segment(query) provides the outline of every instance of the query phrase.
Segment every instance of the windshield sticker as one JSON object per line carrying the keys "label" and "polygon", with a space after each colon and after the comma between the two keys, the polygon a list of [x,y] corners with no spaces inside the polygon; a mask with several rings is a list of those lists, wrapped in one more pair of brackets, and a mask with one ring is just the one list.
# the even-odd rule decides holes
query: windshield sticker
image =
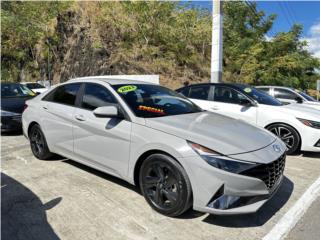
{"label": "windshield sticker", "polygon": [[247,87],[248,88],[246,88],[243,90],[247,93],[249,93],[253,90],[252,89]]}
{"label": "windshield sticker", "polygon": [[164,110],[156,108],[146,106],[140,105],[139,104],[138,110],[152,112],[154,113],[165,114],[164,111]]}
{"label": "windshield sticker", "polygon": [[120,93],[125,93],[129,92],[134,91],[137,89],[137,86],[131,85],[128,85],[120,87],[117,91]]}

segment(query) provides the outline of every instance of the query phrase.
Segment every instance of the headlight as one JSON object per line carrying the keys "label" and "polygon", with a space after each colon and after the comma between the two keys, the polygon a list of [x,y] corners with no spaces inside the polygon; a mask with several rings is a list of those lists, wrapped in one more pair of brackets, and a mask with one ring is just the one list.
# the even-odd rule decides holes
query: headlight
{"label": "headlight", "polygon": [[1,116],[17,116],[22,115],[17,113],[7,111],[1,110]]}
{"label": "headlight", "polygon": [[253,167],[257,166],[257,164],[255,163],[247,162],[234,159],[229,158],[231,157],[225,156],[213,150],[207,148],[198,144],[190,142],[188,142],[188,143],[193,150],[197,153],[210,165],[219,169],[233,173],[240,173]]}
{"label": "headlight", "polygon": [[297,118],[300,122],[307,126],[318,129],[320,129],[320,122],[316,122],[316,121],[309,120],[298,118]]}

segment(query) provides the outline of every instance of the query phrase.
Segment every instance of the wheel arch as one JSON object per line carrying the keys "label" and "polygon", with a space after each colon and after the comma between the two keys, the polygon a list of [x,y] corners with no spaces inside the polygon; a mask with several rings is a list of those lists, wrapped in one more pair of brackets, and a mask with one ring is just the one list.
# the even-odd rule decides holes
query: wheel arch
{"label": "wheel arch", "polygon": [[143,161],[150,156],[154,154],[162,154],[166,155],[170,157],[180,164],[183,167],[179,161],[173,156],[167,152],[163,151],[164,150],[154,149],[150,149],[152,150],[148,150],[140,155],[138,159],[135,164],[133,174],[133,178],[135,186],[137,186],[140,190],[139,181],[139,174]]}
{"label": "wheel arch", "polygon": [[30,136],[28,135],[30,135],[30,131],[33,126],[35,125],[39,125],[39,123],[35,121],[32,121],[29,125],[27,129],[27,134],[29,139]]}
{"label": "wheel arch", "polygon": [[290,124],[282,122],[272,122],[274,123],[270,123],[264,127],[266,129],[270,126],[277,124],[282,124],[290,127],[294,129],[297,133],[299,137],[300,141],[298,149],[301,149],[302,139],[300,132],[298,131],[296,127],[295,127]]}

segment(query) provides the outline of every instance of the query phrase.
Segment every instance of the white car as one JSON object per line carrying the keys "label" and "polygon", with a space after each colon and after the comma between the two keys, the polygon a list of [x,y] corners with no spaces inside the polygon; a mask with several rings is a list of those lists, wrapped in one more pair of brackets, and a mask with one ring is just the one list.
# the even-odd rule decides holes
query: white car
{"label": "white car", "polygon": [[257,86],[256,88],[261,91],[263,91],[275,98],[276,98],[280,101],[285,104],[289,103],[302,104],[305,106],[320,110],[320,102],[315,99],[304,92],[299,90],[287,87],[275,86]]}
{"label": "white car", "polygon": [[23,132],[29,138],[32,152],[38,159],[48,159],[53,152],[123,179],[140,187],[142,194],[153,209],[167,216],[178,216],[191,207],[199,211],[217,214],[239,214],[255,212],[276,193],[283,179],[283,172],[285,167],[286,147],[284,143],[268,131],[228,117],[204,111],[188,99],[173,91],[158,85],[129,80],[120,80],[89,77],[72,80],[54,87],[48,92],[29,100],[23,113]]}
{"label": "white car", "polygon": [[27,87],[33,91],[34,92],[40,94],[47,91],[49,89],[44,86],[38,83],[34,82],[22,82],[21,84]]}
{"label": "white car", "polygon": [[189,98],[203,109],[232,117],[237,119],[241,119],[253,124],[267,129],[277,135],[287,146],[288,150],[288,154],[292,154],[298,150],[320,152],[320,113],[318,110],[306,107],[302,105],[294,104],[284,105],[276,99],[265,93],[247,85],[222,83],[216,84],[200,84],[192,85],[176,90]]}

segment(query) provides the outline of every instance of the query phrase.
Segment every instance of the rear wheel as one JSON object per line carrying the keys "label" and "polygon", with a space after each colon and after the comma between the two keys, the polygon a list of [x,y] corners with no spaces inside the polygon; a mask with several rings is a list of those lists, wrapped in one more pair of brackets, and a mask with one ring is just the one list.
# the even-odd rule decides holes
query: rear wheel
{"label": "rear wheel", "polygon": [[276,124],[273,124],[267,127],[267,131],[268,130],[280,138],[286,145],[288,149],[287,152],[287,154],[292,154],[296,152],[299,148],[300,144],[300,137],[297,131],[292,127],[288,125],[280,123]]}
{"label": "rear wheel", "polygon": [[139,183],[143,194],[147,202],[153,209],[162,214],[173,217],[180,215],[191,207],[192,201],[191,202],[192,197],[191,186],[187,174],[180,164],[176,162],[173,158],[163,154],[153,154],[146,159],[143,163],[140,170]]}
{"label": "rear wheel", "polygon": [[49,151],[45,137],[39,125],[37,124],[36,124],[32,126],[29,136],[31,149],[35,157],[39,159],[44,160],[48,159],[54,155]]}

